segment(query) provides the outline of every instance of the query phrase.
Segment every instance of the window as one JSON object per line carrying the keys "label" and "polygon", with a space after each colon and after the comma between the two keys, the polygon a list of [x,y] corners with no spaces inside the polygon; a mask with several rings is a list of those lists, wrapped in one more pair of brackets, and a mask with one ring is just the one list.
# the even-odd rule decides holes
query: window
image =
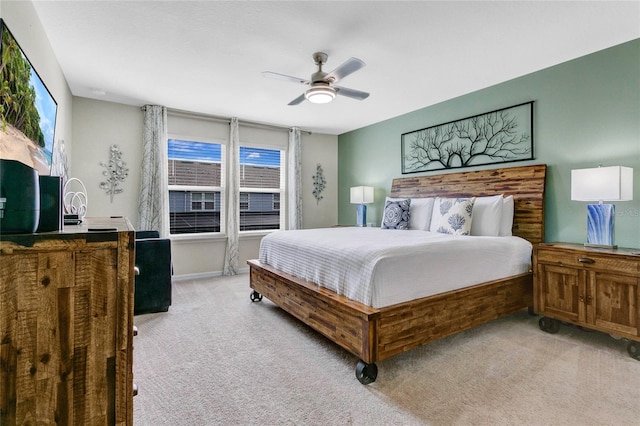
{"label": "window", "polygon": [[240,146],[240,203],[239,207],[240,213],[240,231],[247,231],[280,229],[284,218],[280,214],[280,197],[284,187],[284,174],[281,166],[284,162],[284,151],[278,150]]}
{"label": "window", "polygon": [[214,211],[215,204],[215,193],[207,192],[191,192],[191,210],[196,211],[200,210],[201,211],[207,210],[208,211]]}
{"label": "window", "polygon": [[239,199],[239,207],[240,211],[248,211],[249,209],[249,194],[247,193],[241,193]]}
{"label": "window", "polygon": [[214,143],[169,139],[168,144],[169,186],[170,234],[178,234],[212,232],[221,232],[221,213],[221,196],[223,192],[222,165],[222,145]]}

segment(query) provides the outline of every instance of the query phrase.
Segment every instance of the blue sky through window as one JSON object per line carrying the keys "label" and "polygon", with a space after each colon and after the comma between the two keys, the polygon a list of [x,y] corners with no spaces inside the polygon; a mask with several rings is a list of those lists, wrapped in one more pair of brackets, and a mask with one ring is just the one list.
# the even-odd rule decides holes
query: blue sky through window
{"label": "blue sky through window", "polygon": [[280,167],[280,151],[274,150],[256,148],[240,147],[240,165],[246,165],[265,166]]}
{"label": "blue sky through window", "polygon": [[[174,160],[183,160],[192,161],[197,160],[219,162],[221,161],[221,147],[219,144],[169,139],[168,142],[168,158]],[[280,151],[258,148],[240,147],[240,164],[247,165],[263,166],[280,167]]]}
{"label": "blue sky through window", "polygon": [[221,146],[218,144],[179,140],[173,139],[168,139],[168,158],[174,160],[189,160],[187,161],[199,160],[221,162]]}

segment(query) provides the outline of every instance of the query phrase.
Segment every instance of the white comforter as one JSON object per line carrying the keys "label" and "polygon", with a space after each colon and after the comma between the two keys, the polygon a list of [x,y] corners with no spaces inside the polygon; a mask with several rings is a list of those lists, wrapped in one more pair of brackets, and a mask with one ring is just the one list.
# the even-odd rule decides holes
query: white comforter
{"label": "white comforter", "polygon": [[403,230],[393,230],[363,227],[340,227],[332,228],[288,231],[279,231],[265,236],[261,242],[259,258],[261,262],[271,265],[280,270],[320,285],[356,301],[378,308],[468,286],[524,273],[530,271],[532,247],[528,241],[518,237],[490,237],[456,236],[425,231]]}

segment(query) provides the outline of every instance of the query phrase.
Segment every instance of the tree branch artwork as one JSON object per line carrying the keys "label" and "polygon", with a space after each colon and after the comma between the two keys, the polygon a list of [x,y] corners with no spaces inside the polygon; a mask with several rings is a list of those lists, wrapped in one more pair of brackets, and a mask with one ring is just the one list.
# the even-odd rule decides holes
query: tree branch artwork
{"label": "tree branch artwork", "polygon": [[401,138],[402,144],[402,173],[409,173],[474,166],[488,164],[533,159],[533,139],[532,135],[533,115],[533,101],[523,104],[447,123],[403,134]]}
{"label": "tree branch artwork", "polygon": [[100,188],[105,190],[110,196],[110,201],[113,202],[113,196],[123,192],[123,189],[118,187],[120,183],[124,181],[128,175],[129,170],[126,166],[126,162],[122,161],[122,153],[117,145],[111,145],[109,150],[110,152],[110,157],[108,162],[100,162],[100,165],[106,169],[101,173],[108,179],[100,183]]}
{"label": "tree branch artwork", "polygon": [[318,162],[315,175],[313,175],[313,184],[314,188],[312,193],[316,199],[318,205],[321,199],[323,199],[322,193],[326,186],[326,181],[324,177],[322,167]]}

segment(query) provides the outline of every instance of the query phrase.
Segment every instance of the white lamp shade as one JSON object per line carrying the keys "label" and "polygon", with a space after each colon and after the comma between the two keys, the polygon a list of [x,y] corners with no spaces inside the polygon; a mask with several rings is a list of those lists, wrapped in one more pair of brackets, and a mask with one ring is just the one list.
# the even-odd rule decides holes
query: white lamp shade
{"label": "white lamp shade", "polygon": [[369,186],[359,186],[355,187],[350,187],[350,202],[354,204],[363,204],[372,203],[374,200],[374,188]]}
{"label": "white lamp shade", "polygon": [[577,201],[628,201],[633,199],[633,169],[629,167],[615,166],[603,167],[571,170],[571,199]]}

